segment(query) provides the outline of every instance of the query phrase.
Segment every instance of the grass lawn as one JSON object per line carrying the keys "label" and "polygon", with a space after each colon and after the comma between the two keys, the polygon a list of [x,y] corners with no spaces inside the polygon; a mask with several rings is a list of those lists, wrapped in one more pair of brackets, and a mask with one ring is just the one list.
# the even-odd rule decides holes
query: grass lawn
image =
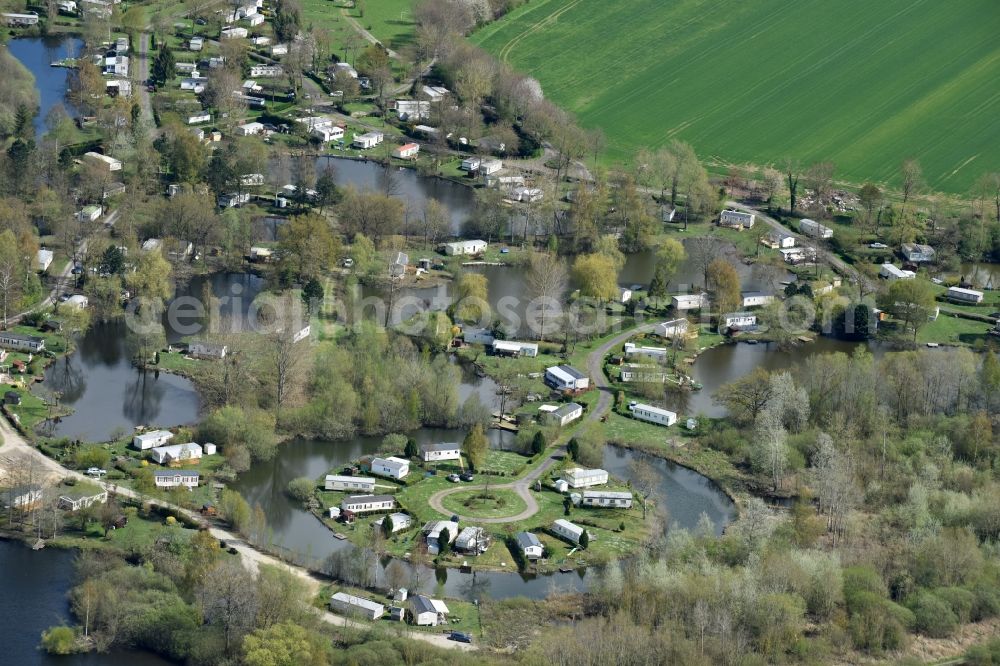
{"label": "grass lawn", "polygon": [[[628,159],[639,146],[660,146],[675,138],[690,142],[701,156],[714,163],[776,163],[789,154],[806,163],[828,160],[836,164],[838,179],[896,183],[901,160],[918,158],[932,189],[964,193],[981,173],[1000,170],[1000,125],[992,121],[1000,111],[1000,99],[982,95],[1000,75],[1000,61],[996,56],[997,12],[992,0],[971,0],[957,8],[927,0],[848,1],[832,3],[821,0],[740,2],[736,0],[672,2],[637,0],[626,7],[598,0],[534,0],[473,35],[473,40],[522,72],[538,78],[547,97],[576,115],[585,127],[601,127],[607,135],[608,158]],[[886,29],[906,39],[887,39]]]}
{"label": "grass lawn", "polygon": [[12,387],[8,385],[2,385],[2,391],[5,393],[12,390],[19,394],[21,398],[21,405],[7,405],[8,409],[17,416],[21,424],[29,430],[34,430],[35,427],[49,416],[48,408],[43,400],[26,389],[18,387]]}
{"label": "grass lawn", "polygon": [[450,495],[444,498],[443,503],[444,507],[453,513],[474,518],[496,518],[516,515],[523,511],[526,507],[524,500],[511,490],[491,488],[488,493],[484,490],[467,490]]}
{"label": "grass lawn", "polygon": [[933,342],[947,344],[973,345],[977,343],[986,343],[997,338],[987,333],[993,326],[986,323],[963,318],[942,312],[934,322],[928,322],[917,334],[917,343]]}

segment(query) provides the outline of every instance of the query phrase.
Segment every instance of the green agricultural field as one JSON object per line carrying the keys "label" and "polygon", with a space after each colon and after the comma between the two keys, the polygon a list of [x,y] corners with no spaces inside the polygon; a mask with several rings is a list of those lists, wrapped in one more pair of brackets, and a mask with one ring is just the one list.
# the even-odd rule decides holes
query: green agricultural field
{"label": "green agricultural field", "polygon": [[957,5],[926,0],[838,1],[637,0],[626,4],[592,0],[535,0],[472,36],[473,40],[519,70],[538,78],[547,97],[576,114],[585,126],[604,129],[610,158],[627,159],[638,146],[660,146],[675,138],[690,142],[702,157],[714,163],[778,163],[788,155],[806,163],[828,159],[837,165],[837,177],[856,182],[867,180],[893,182],[902,159],[919,158],[930,186],[945,191],[964,191],[983,172],[1000,170],[1000,96],[995,85],[1000,78],[1000,15],[993,0],[970,0]]}

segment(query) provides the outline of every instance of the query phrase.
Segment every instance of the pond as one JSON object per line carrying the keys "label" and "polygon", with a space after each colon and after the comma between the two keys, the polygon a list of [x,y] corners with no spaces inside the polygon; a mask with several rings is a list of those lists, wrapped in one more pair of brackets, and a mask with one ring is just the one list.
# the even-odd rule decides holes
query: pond
{"label": "pond", "polygon": [[51,656],[38,649],[41,633],[51,626],[64,623],[73,624],[67,595],[72,585],[74,551],[50,548],[34,551],[20,542],[0,539],[0,569],[8,574],[0,577],[0,641],[4,645],[2,663],[20,666],[167,666],[173,663],[149,652],[120,650],[105,654],[92,653],[67,656]]}
{"label": "pond", "polygon": [[404,202],[404,226],[414,230],[423,214],[427,201],[433,199],[445,205],[450,213],[452,222],[452,233],[459,233],[462,223],[470,217],[475,206],[474,189],[451,181],[420,175],[415,170],[393,166],[387,167],[373,161],[346,159],[331,156],[316,158],[316,171],[318,175],[328,166],[333,168],[335,181],[339,187],[352,186],[361,191],[373,191],[382,193],[386,192],[386,178],[390,180],[389,190],[393,196]]}
{"label": "pond", "polygon": [[[198,420],[200,399],[192,382],[180,376],[152,371],[142,371],[132,366],[126,324],[120,320],[93,324],[76,342],[75,352],[54,362],[46,371],[38,392],[75,411],[54,424],[54,435],[89,441],[105,441],[117,434],[130,432],[138,425],[154,425],[168,427],[193,424]],[[177,288],[177,295],[201,298],[209,292],[220,301],[219,319],[238,327],[244,325],[250,304],[263,287],[263,280],[246,273],[218,273],[207,276],[198,276]],[[170,317],[164,316],[167,341],[175,342],[183,336],[170,325]]]}
{"label": "pond", "polygon": [[37,140],[46,130],[45,117],[53,107],[61,103],[69,114],[74,117],[78,115],[74,108],[66,101],[65,95],[75,70],[58,67],[51,67],[51,63],[60,59],[79,55],[82,49],[83,43],[79,38],[64,36],[57,37],[23,37],[10,40],[6,45],[9,50],[34,76],[39,95],[40,108],[34,122]]}

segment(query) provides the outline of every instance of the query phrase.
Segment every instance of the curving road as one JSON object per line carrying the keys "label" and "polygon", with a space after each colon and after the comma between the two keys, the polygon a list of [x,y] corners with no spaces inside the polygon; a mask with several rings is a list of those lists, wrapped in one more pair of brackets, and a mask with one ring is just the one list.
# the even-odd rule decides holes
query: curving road
{"label": "curving road", "polygon": [[[610,351],[636,334],[651,331],[655,325],[648,324],[629,329],[619,334],[598,347],[587,356],[586,366],[588,375],[599,392],[598,400],[583,422],[591,422],[599,420],[610,409],[613,399],[613,393],[603,370],[603,360]],[[509,490],[515,492],[526,504],[525,510],[511,517],[487,518],[472,517],[456,514],[460,520],[479,523],[498,524],[523,521],[537,513],[539,509],[537,502],[530,491],[531,485],[565,455],[565,444],[558,444],[545,460],[523,478],[507,484],[491,484],[490,488],[497,490]],[[485,490],[487,486],[479,484],[442,490],[429,497],[428,504],[436,511],[446,516],[454,515],[442,505],[445,497],[468,490]]]}

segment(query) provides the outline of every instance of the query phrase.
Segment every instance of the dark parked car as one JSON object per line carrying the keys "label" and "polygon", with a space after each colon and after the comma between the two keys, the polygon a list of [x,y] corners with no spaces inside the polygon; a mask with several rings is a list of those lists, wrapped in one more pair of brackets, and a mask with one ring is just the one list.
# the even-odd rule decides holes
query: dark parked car
{"label": "dark parked car", "polygon": [[473,474],[469,473],[464,473],[460,475],[460,479],[465,482],[469,482],[473,481],[474,478]]}
{"label": "dark parked car", "polygon": [[464,632],[456,631],[452,631],[449,636],[449,639],[455,641],[471,644],[472,642],[472,637],[468,634]]}

